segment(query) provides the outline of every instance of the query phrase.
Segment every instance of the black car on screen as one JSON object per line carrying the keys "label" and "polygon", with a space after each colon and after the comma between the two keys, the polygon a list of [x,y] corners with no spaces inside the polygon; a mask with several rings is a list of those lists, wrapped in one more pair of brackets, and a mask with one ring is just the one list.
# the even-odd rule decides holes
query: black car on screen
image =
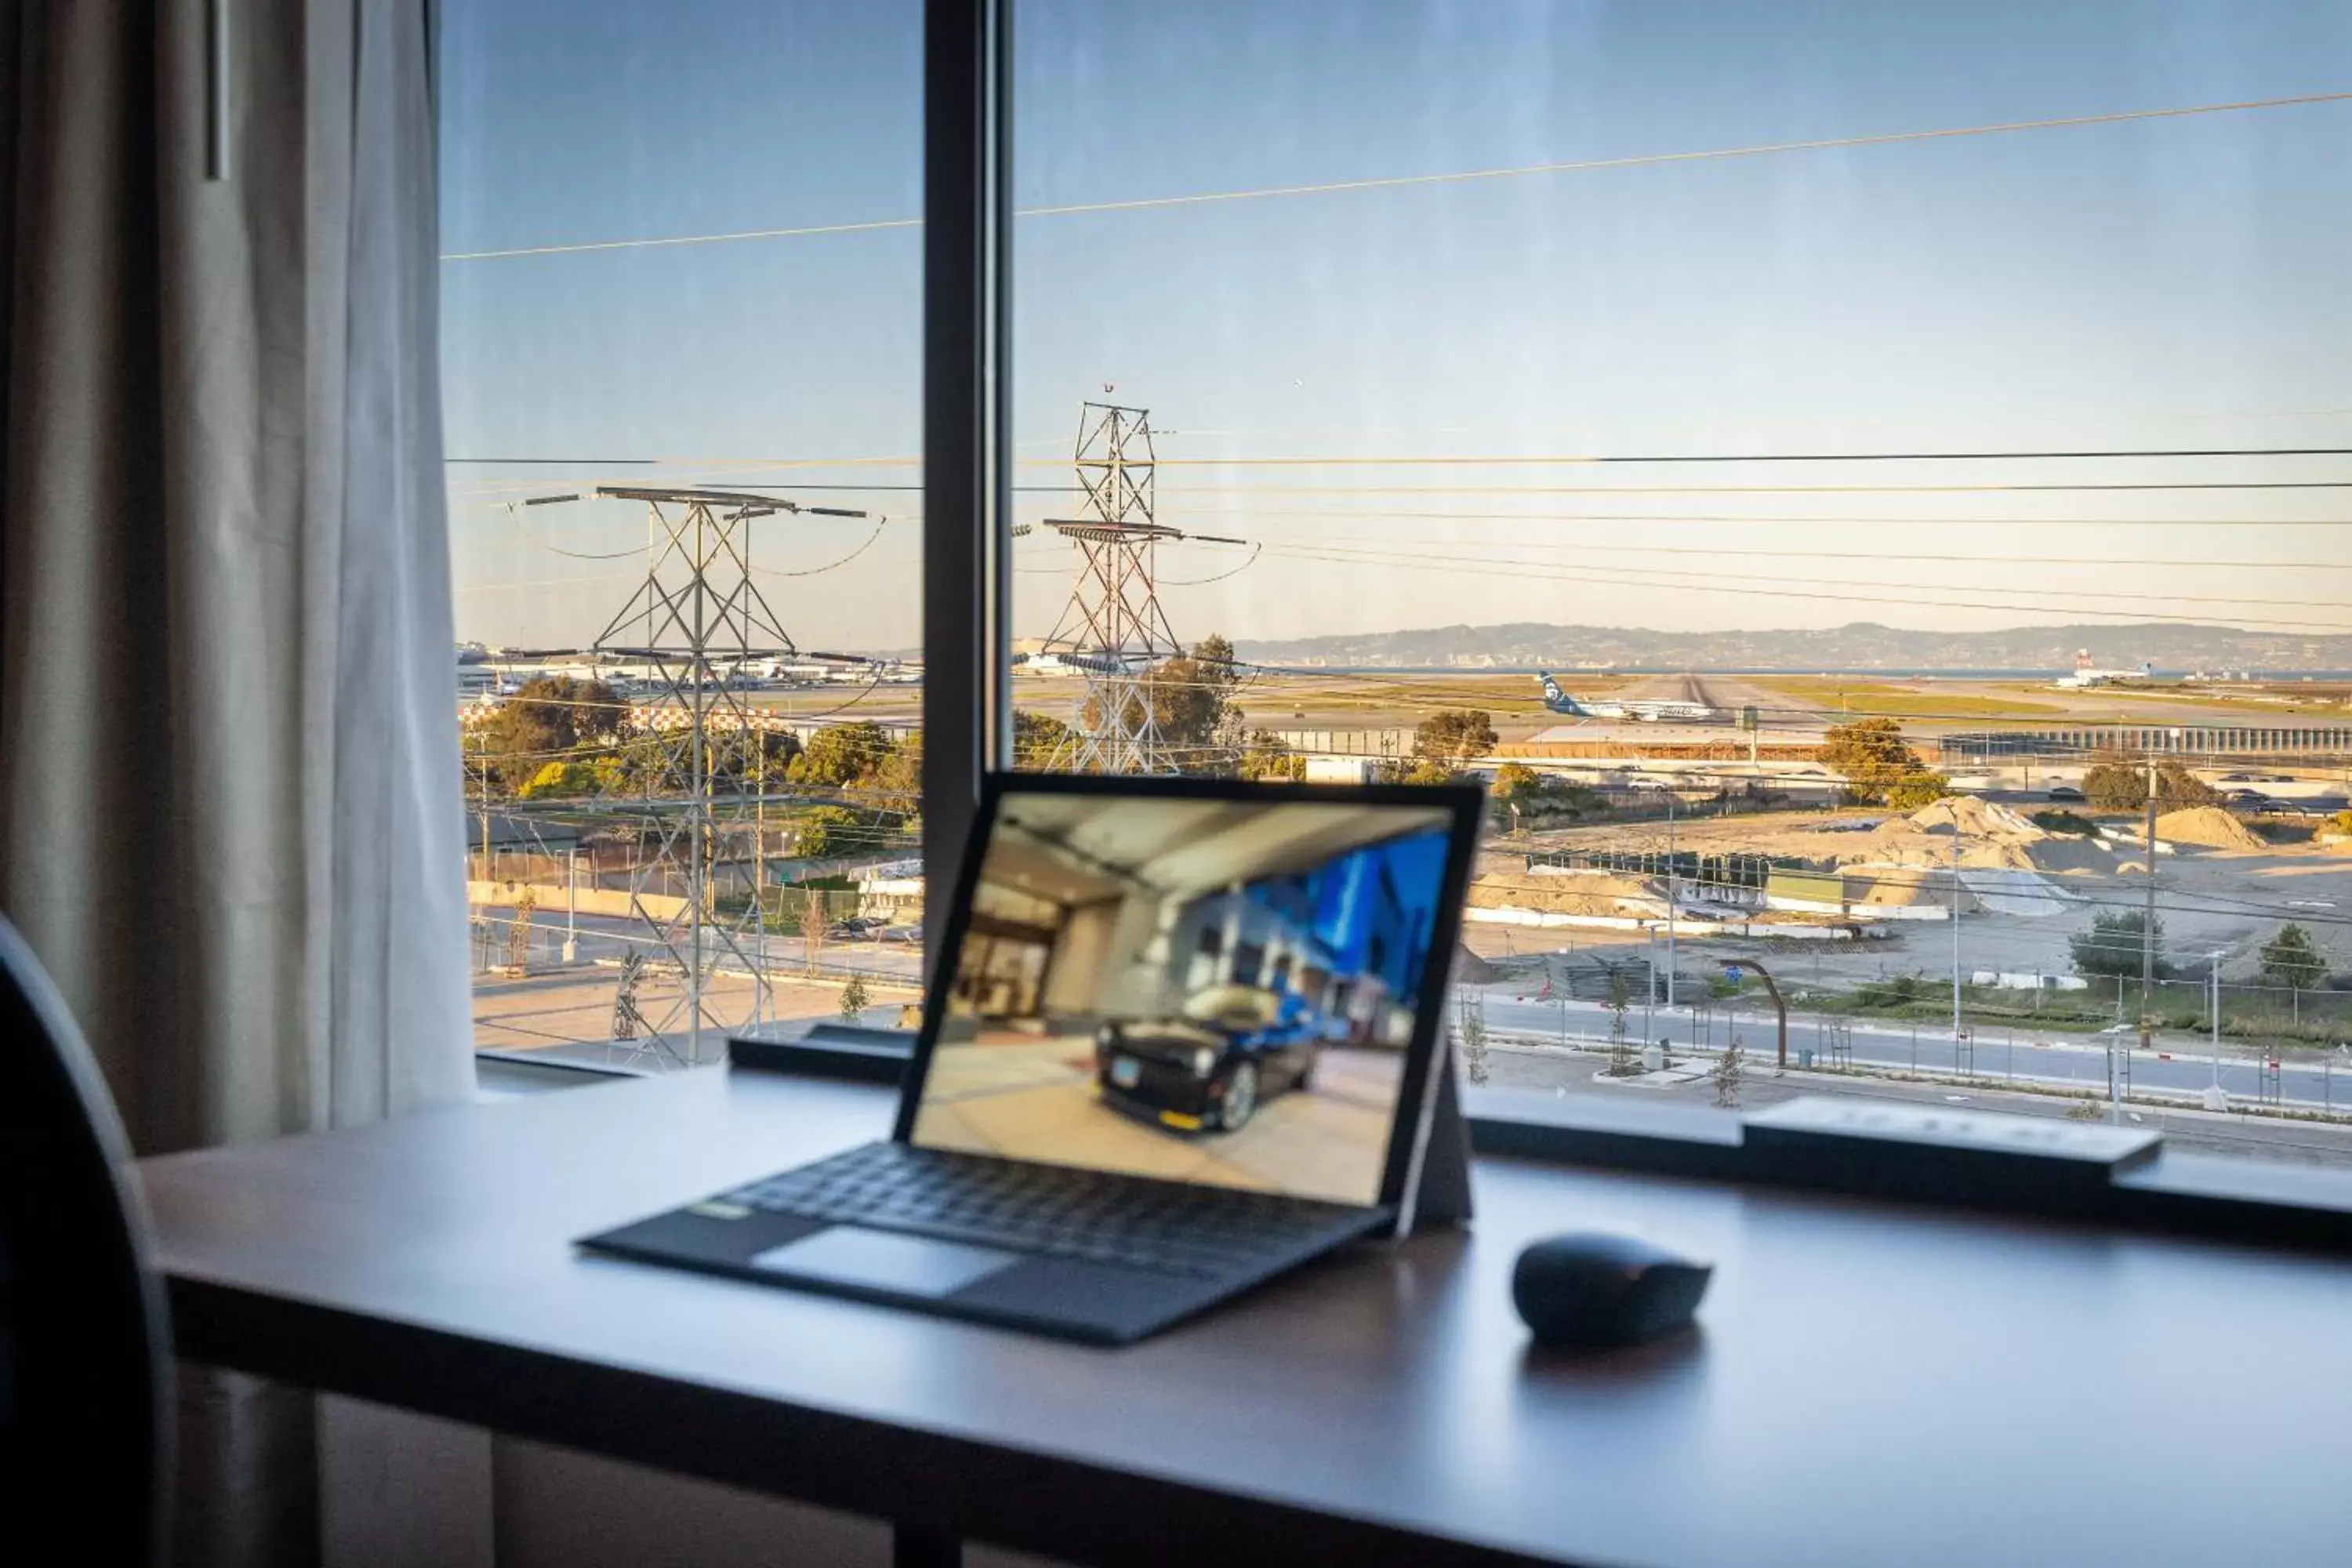
{"label": "black car on screen", "polygon": [[1194,993],[1173,1017],[1106,1022],[1097,1034],[1097,1082],[1107,1103],[1179,1131],[1239,1131],[1265,1100],[1286,1090],[1309,1087],[1322,1044],[1322,1020],[1296,995],[1251,985],[1219,984]]}

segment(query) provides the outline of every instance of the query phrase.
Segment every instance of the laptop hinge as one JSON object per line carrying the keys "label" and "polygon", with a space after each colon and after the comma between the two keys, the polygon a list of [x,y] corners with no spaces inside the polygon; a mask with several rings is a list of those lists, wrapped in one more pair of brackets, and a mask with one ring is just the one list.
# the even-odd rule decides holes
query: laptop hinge
{"label": "laptop hinge", "polygon": [[1444,1039],[1435,1049],[1426,1126],[1420,1153],[1399,1218],[1398,1235],[1413,1234],[1465,1224],[1474,1215],[1470,1182],[1470,1144],[1459,1094],[1452,1042]]}

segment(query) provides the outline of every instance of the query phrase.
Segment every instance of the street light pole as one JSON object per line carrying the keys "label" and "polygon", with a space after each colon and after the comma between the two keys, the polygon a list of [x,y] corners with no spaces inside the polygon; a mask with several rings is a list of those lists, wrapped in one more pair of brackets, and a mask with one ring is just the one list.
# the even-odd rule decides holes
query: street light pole
{"label": "street light pole", "polygon": [[1763,981],[1776,1009],[1777,1033],[1777,1063],[1779,1071],[1785,1072],[1787,1066],[1788,1038],[1788,1007],[1775,979],[1763,965],[1751,959],[1734,959],[1724,961],[1723,966],[1727,973],[1743,969],[1752,971]]}

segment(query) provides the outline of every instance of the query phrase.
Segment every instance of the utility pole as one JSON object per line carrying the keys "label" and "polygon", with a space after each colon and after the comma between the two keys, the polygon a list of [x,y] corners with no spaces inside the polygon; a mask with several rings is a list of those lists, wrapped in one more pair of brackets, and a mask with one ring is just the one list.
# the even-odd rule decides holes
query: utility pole
{"label": "utility pole", "polygon": [[2147,787],[2144,815],[2144,839],[2146,883],[2143,925],[2143,968],[2140,1000],[2143,1016],[2148,1011],[2154,976],[2155,952],[2157,862],[2157,840],[2156,834],[2158,771],[2152,751],[2147,758]]}
{"label": "utility pole", "polygon": [[1952,886],[1950,915],[1952,937],[1952,1037],[1955,1044],[1956,1060],[1962,1026],[1961,952],[1960,942],[1961,881],[1959,871],[1959,837],[1956,826],[1950,850],[1950,871]]}
{"label": "utility pole", "polygon": [[489,806],[489,769],[488,760],[488,736],[478,732],[481,778],[479,799],[479,826],[481,847],[481,876],[486,885],[494,879],[491,857]]}
{"label": "utility pole", "polygon": [[1679,797],[1674,790],[1668,790],[1667,796],[1669,837],[1667,879],[1667,944],[1666,1004],[1670,1015],[1675,1000],[1676,910],[1678,889],[1678,862],[1676,857],[1675,811]]}
{"label": "utility pole", "polygon": [[2227,1109],[2227,1100],[2219,1079],[2221,1003],[2220,965],[2225,954],[2218,950],[2211,953],[2210,966],[2211,1079],[2205,1096],[2206,1110],[2221,1110]]}

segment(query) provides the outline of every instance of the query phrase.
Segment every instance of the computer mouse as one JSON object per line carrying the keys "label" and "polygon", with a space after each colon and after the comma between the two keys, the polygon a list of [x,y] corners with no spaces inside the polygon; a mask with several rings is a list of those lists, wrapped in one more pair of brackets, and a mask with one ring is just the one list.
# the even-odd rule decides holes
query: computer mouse
{"label": "computer mouse", "polygon": [[1689,1324],[1711,1277],[1712,1268],[1629,1235],[1593,1232],[1568,1234],[1536,1241],[1521,1251],[1515,1267],[1511,1289],[1517,1310],[1538,1341],[1548,1345],[1583,1347],[1629,1345],[1670,1333]]}

